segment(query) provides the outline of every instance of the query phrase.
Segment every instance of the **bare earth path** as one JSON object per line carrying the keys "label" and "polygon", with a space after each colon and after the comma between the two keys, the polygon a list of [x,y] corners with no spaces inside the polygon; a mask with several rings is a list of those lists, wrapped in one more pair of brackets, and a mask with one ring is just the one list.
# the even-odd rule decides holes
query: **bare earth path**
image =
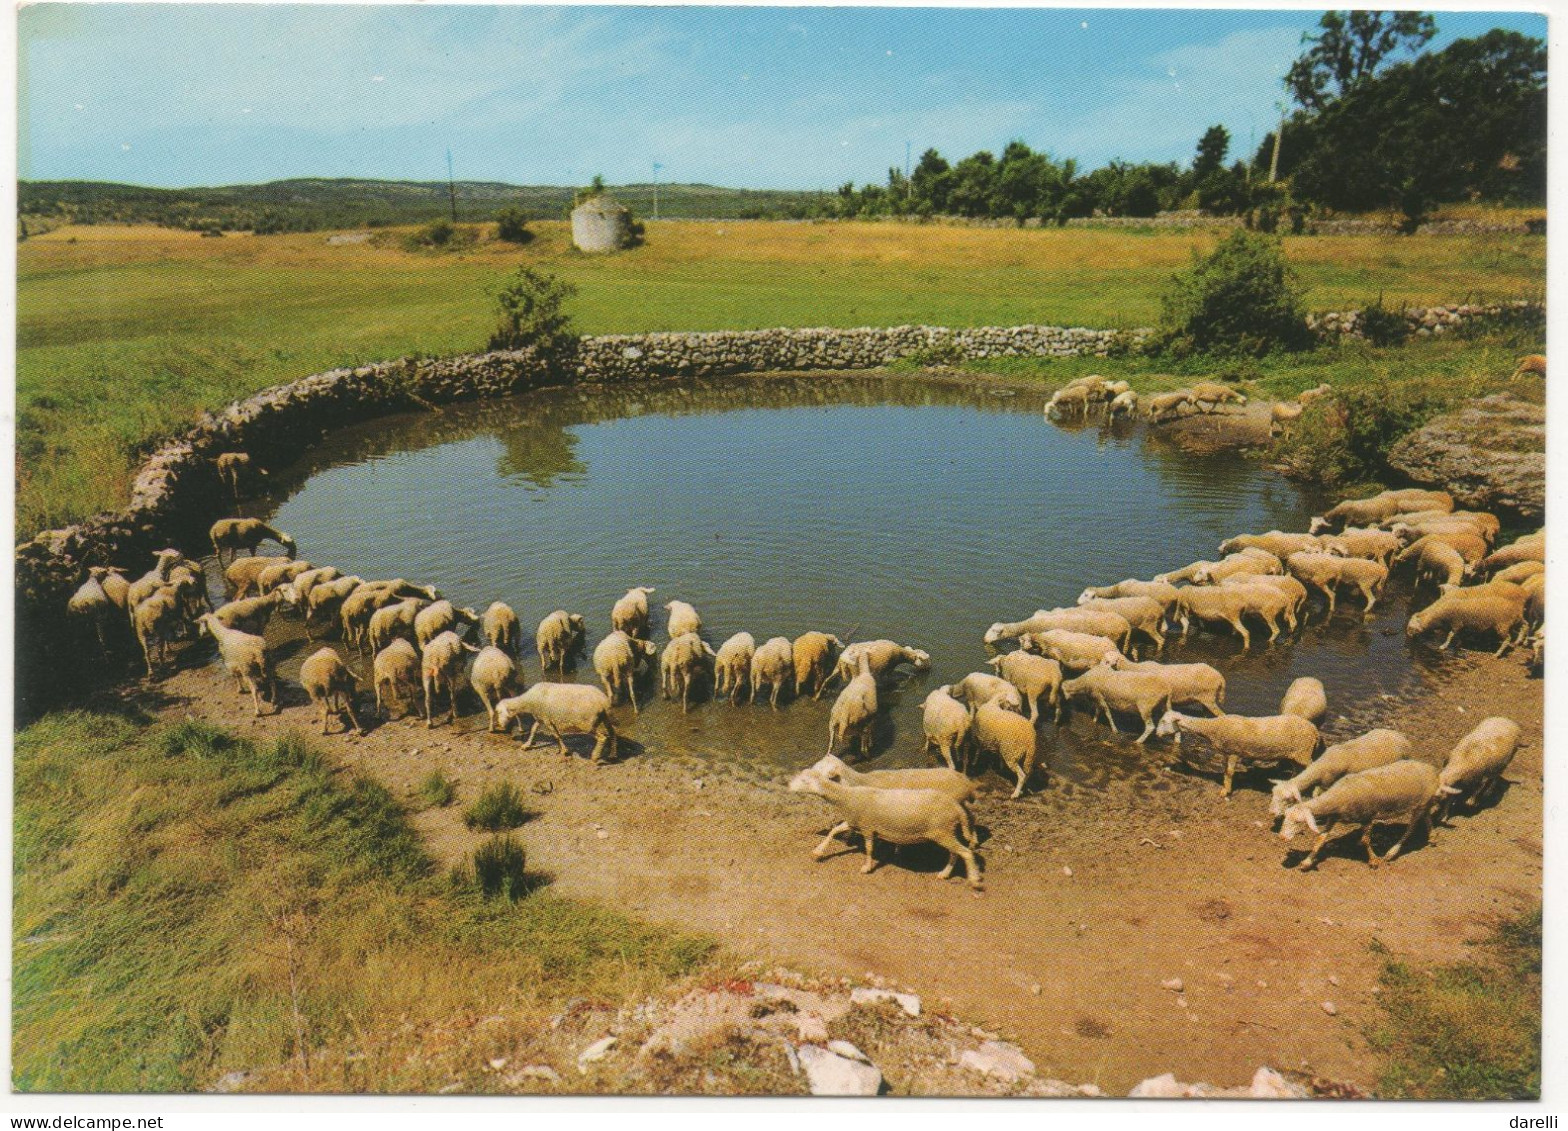
{"label": "bare earth path", "polygon": [[[1372,992],[1382,960],[1368,949],[1374,939],[1419,965],[1459,959],[1492,918],[1528,907],[1541,897],[1542,810],[1541,686],[1518,661],[1469,653],[1443,662],[1439,679],[1410,701],[1382,703],[1377,718],[1329,718],[1330,740],[1376,725],[1401,727],[1437,757],[1485,714],[1504,713],[1523,723],[1526,743],[1508,775],[1512,784],[1498,805],[1456,820],[1394,864],[1374,872],[1349,847],[1306,875],[1283,865],[1289,848],[1270,831],[1261,775],[1226,802],[1213,779],[1171,771],[1170,789],[1151,800],[1050,784],[1035,797],[1011,803],[994,776],[976,807],[988,888],[981,896],[932,876],[942,858],[908,848],[865,877],[858,851],[814,863],[808,853],[829,822],[825,805],[773,782],[649,750],[602,769],[544,746],[526,752],[518,739],[485,734],[482,713],[429,731],[417,720],[378,725],[367,737],[324,740],[346,765],[376,777],[404,798],[436,766],[459,781],[458,803],[414,817],[437,858],[455,862],[481,838],[462,826],[461,809],[488,781],[509,779],[528,787],[538,816],[519,830],[531,863],[564,894],[602,900],[652,920],[709,933],[740,954],[838,974],[878,973],[923,994],[931,1006],[998,1029],[1022,1045],[1045,1074],[1121,1093],[1142,1077],[1173,1070],[1180,1079],[1242,1084],[1261,1063],[1371,1086],[1377,1074],[1361,1032],[1377,1013]],[[312,723],[296,686],[282,714],[255,721],[216,669],[206,665],[163,680],[163,713],[252,727],[259,734]],[[1051,818],[1065,805],[1097,807],[1103,819],[1058,824]],[[1167,756],[1155,747],[1142,756],[1159,765]],[[1182,993],[1160,985],[1179,977]]]}

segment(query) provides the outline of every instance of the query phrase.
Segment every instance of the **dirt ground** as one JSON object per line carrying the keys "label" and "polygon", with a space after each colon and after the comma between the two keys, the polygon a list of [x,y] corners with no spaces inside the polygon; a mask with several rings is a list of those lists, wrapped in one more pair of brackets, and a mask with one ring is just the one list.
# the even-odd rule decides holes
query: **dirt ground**
{"label": "dirt ground", "polygon": [[[1331,741],[1376,725],[1398,727],[1435,758],[1486,714],[1505,714],[1521,722],[1526,737],[1500,801],[1410,844],[1397,862],[1372,871],[1351,841],[1308,874],[1293,868],[1304,842],[1280,842],[1267,815],[1267,777],[1255,774],[1225,801],[1213,776],[1163,770],[1170,788],[1151,796],[1052,784],[1016,802],[993,775],[976,806],[987,891],[936,878],[943,854],[903,848],[866,877],[858,848],[815,863],[809,852],[831,822],[826,805],[775,780],[628,743],[621,763],[594,768],[580,738],[565,759],[549,744],[527,751],[520,738],[486,734],[482,712],[428,731],[417,718],[374,725],[369,735],[324,739],[343,764],[375,777],[406,799],[435,767],[458,781],[458,801],[413,817],[436,858],[456,862],[483,838],[462,825],[463,808],[491,780],[524,785],[537,815],[518,831],[531,865],[565,895],[605,901],[644,918],[713,935],[737,954],[835,975],[884,977],[920,992],[929,1004],[1017,1041],[1046,1076],[1098,1085],[1113,1096],[1160,1072],[1222,1085],[1244,1084],[1260,1064],[1373,1086],[1378,1072],[1362,1032],[1376,1017],[1374,939],[1417,965],[1458,960],[1494,918],[1534,905],[1542,893],[1542,683],[1528,677],[1520,659],[1465,652],[1444,662],[1418,695],[1330,717]],[[255,720],[226,677],[210,664],[180,671],[157,684],[158,711],[269,732],[313,725],[299,687],[286,685],[283,713]],[[1053,822],[1063,805],[1097,807],[1098,821]],[[1163,766],[1169,754],[1153,743],[1140,757]]]}

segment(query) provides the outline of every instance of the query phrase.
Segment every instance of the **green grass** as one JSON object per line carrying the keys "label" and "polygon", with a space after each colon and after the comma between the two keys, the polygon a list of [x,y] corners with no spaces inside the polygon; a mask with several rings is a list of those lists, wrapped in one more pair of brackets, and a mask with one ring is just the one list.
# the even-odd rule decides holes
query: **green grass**
{"label": "green grass", "polygon": [[231,1071],[245,1071],[249,1090],[432,1091],[454,1080],[477,1091],[497,1086],[481,1071],[489,1049],[508,1048],[530,1056],[550,1029],[545,1020],[574,995],[612,1003],[638,998],[704,965],[712,944],[541,891],[521,901],[485,900],[477,889],[437,874],[400,807],[381,785],[333,771],[305,740],[290,736],[259,745],[197,723],[149,727],[149,719],[81,711],[52,714],[18,734],[16,741],[13,936],[13,1087],[36,1092],[146,1092],[199,1090]]}
{"label": "green grass", "polygon": [[501,831],[515,828],[526,822],[532,814],[523,804],[522,794],[512,782],[500,782],[487,787],[464,813],[465,824],[471,829],[481,829],[489,831]]}
{"label": "green grass", "polygon": [[450,804],[454,800],[456,793],[456,784],[439,769],[435,769],[422,781],[416,792],[416,797],[423,808],[440,808]]}
{"label": "green grass", "polygon": [[[477,350],[493,328],[495,290],[516,265],[527,264],[557,273],[580,289],[570,310],[583,333],[922,323],[958,326],[1036,322],[1107,327],[1151,324],[1168,277],[1217,238],[1213,233],[979,229],[895,224],[803,224],[688,221],[653,224],[645,248],[594,258],[570,250],[564,223],[535,225],[539,238],[522,247],[490,241],[456,253],[406,252],[394,230],[376,244],[328,246],[319,234],[201,240],[195,234],[143,228],[61,228],[18,247],[18,536],[124,504],[139,445],[185,425],[200,410],[323,369],[416,353],[443,354]],[[1315,237],[1285,242],[1315,308],[1448,300],[1529,297],[1543,293],[1544,240],[1500,235],[1455,238]]]}
{"label": "green grass", "polygon": [[1478,958],[1432,969],[1413,968],[1398,960],[1386,960],[1379,998],[1384,1018],[1367,1034],[1372,1047],[1385,1058],[1379,1092],[1383,1097],[1428,1100],[1538,1100],[1541,1086],[1541,1008],[1542,914],[1540,909],[1499,924],[1485,941]]}

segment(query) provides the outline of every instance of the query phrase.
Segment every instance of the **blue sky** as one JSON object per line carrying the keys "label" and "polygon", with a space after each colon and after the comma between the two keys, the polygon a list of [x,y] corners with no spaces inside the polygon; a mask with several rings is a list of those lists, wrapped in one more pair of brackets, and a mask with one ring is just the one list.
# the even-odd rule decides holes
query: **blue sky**
{"label": "blue sky", "polygon": [[[214,185],[307,176],[437,180],[451,147],[460,179],[571,185],[602,173],[611,184],[648,180],[661,161],[661,179],[742,187],[820,188],[884,178],[888,167],[933,145],[951,159],[1016,138],[1089,169],[1111,158],[1189,161],[1203,128],[1221,122],[1231,131],[1233,158],[1270,130],[1284,74],[1320,11],[1079,9],[704,8],[41,4],[20,10],[19,176],[24,179],[93,179],[161,186]],[[1545,37],[1545,17],[1530,13],[1439,12],[1437,46],[1496,26]]]}

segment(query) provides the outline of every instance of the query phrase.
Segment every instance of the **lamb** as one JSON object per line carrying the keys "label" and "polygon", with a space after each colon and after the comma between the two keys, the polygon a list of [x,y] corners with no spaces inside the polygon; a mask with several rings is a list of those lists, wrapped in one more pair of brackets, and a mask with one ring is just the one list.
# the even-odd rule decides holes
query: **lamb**
{"label": "lamb", "polygon": [[728,695],[730,703],[735,703],[741,690],[745,689],[749,698],[751,693],[750,684],[751,667],[757,644],[751,633],[742,631],[733,635],[720,645],[715,658],[715,696]]}
{"label": "lamb", "polygon": [[424,715],[427,728],[434,727],[433,708],[438,695],[444,693],[448,699],[450,723],[456,724],[456,701],[465,652],[478,652],[479,649],[462,641],[455,632],[449,630],[438,635],[423,647],[421,655],[421,677],[424,700]]}
{"label": "lamb", "polygon": [[159,664],[166,662],[168,657],[168,643],[180,628],[179,606],[172,590],[161,590],[154,593],[134,607],[130,614],[133,631],[143,652],[150,680],[156,674],[152,652],[155,644],[157,648]]}
{"label": "lamb", "polygon": [[1327,597],[1329,615],[1334,612],[1336,591],[1339,586],[1354,586],[1363,596],[1366,603],[1365,612],[1370,613],[1388,577],[1388,568],[1375,561],[1359,558],[1344,558],[1324,553],[1298,553],[1290,554],[1286,562],[1287,571],[1310,589],[1315,588]]}
{"label": "lamb", "polygon": [[1248,615],[1262,617],[1269,629],[1271,642],[1278,637],[1282,622],[1288,622],[1292,600],[1291,595],[1273,586],[1261,585],[1226,584],[1217,586],[1190,587],[1182,590],[1175,614],[1183,637],[1187,637],[1192,621],[1227,624],[1242,638],[1244,649],[1250,648],[1251,636],[1243,619]]}
{"label": "lamb", "polygon": [[[1412,759],[1405,759],[1344,776],[1318,796],[1285,809],[1279,836],[1289,841],[1305,826],[1318,836],[1311,850],[1299,866],[1301,870],[1312,870],[1337,825],[1348,824],[1362,832],[1361,841],[1372,868],[1395,859],[1418,822],[1430,830],[1430,811],[1439,787],[1438,773],[1427,763]],[[1373,825],[1380,823],[1405,825],[1405,831],[1398,842],[1381,858],[1374,853],[1369,842]]]}
{"label": "lamb", "polygon": [[[437,600],[422,609],[414,617],[414,627],[417,643],[422,647],[436,636],[445,631],[456,631],[459,624],[478,625],[481,620],[480,614],[471,607],[457,608],[448,600]],[[541,645],[541,657],[545,654]]]}
{"label": "lamb", "polygon": [[99,584],[107,598],[116,609],[129,612],[128,598],[130,583],[124,576],[124,570],[119,567],[98,567],[104,571],[98,578]]}
{"label": "lamb", "polygon": [[115,604],[105,591],[101,581],[108,573],[107,567],[95,566],[89,569],[87,578],[68,600],[67,611],[70,616],[84,622],[91,623],[95,631],[102,651],[107,655],[108,649],[104,626],[116,612]]}
{"label": "lamb", "polygon": [[1296,716],[1307,720],[1315,725],[1320,725],[1327,712],[1326,691],[1321,681],[1313,677],[1299,677],[1290,684],[1281,700],[1279,714]]}
{"label": "lamb", "polygon": [[542,725],[555,737],[561,755],[570,756],[564,741],[563,732],[592,734],[596,739],[590,759],[595,766],[603,763],[602,754],[607,748],[611,761],[617,758],[618,740],[610,715],[609,698],[597,688],[587,685],[541,682],[519,695],[502,701],[496,706],[496,722],[502,732],[509,731],[513,723],[524,717],[532,717],[533,723],[525,743],[525,748],[532,748],[536,734]]}
{"label": "lamb", "polygon": [[665,648],[661,657],[661,689],[665,699],[679,697],[683,714],[688,713],[691,688],[706,678],[711,679],[715,654],[712,648],[693,630],[674,636]]}
{"label": "lamb", "polygon": [[[1226,386],[1211,382],[1198,382],[1193,385],[1191,390],[1195,407],[1204,412],[1211,412],[1223,404],[1233,402],[1241,406],[1247,405],[1247,397]],[[1206,403],[1210,408],[1203,408]]]}
{"label": "lamb", "polygon": [[323,737],[329,733],[329,713],[345,714],[357,733],[363,734],[364,730],[355,713],[353,701],[357,686],[355,678],[332,647],[323,647],[306,659],[300,669],[299,678],[311,701],[320,707]]}
{"label": "lamb", "polygon": [[604,686],[612,705],[618,700],[620,688],[624,685],[627,697],[633,707],[634,714],[640,713],[635,694],[635,681],[639,662],[645,659],[651,661],[658,651],[658,647],[650,641],[629,635],[623,630],[618,629],[606,636],[594,649],[592,660],[594,668]]}
{"label": "lamb", "polygon": [[242,598],[259,594],[260,577],[279,564],[289,564],[289,559],[269,555],[236,557],[224,570],[225,587],[234,598]]}
{"label": "lamb", "polygon": [[930,691],[923,704],[924,752],[934,747],[951,770],[959,770],[959,762],[963,762],[963,769],[967,770],[966,749],[973,719],[967,704],[953,697],[944,686]]}
{"label": "lamb", "polygon": [[816,631],[808,631],[795,639],[792,644],[792,654],[795,671],[795,686],[798,695],[805,695],[809,686],[815,685],[814,698],[820,698],[821,692],[833,673],[836,659],[844,644],[837,636]]}
{"label": "lamb", "polygon": [[283,593],[276,591],[265,596],[230,601],[213,612],[216,618],[227,627],[236,629],[256,635],[263,635],[267,624],[271,617],[284,603]]}
{"label": "lamb", "polygon": [[1358,773],[1414,756],[1413,746],[1408,738],[1394,730],[1380,728],[1369,731],[1359,737],[1327,747],[1322,754],[1292,778],[1274,781],[1271,794],[1270,816],[1282,817],[1287,809],[1311,796],[1314,790],[1326,789],[1348,774]]}
{"label": "lamb", "polygon": [[1045,632],[1028,634],[1020,639],[1021,651],[1046,657],[1056,661],[1064,669],[1081,672],[1102,662],[1108,657],[1118,657],[1122,655],[1115,642],[1103,636],[1053,629]]}
{"label": "lamb", "polygon": [[1322,546],[1329,553],[1378,561],[1387,566],[1392,558],[1402,547],[1401,539],[1389,531],[1372,528],[1348,527],[1335,535],[1319,535]]}
{"label": "lamb", "polygon": [[509,653],[494,645],[488,645],[479,651],[470,669],[469,677],[471,685],[485,707],[489,723],[488,729],[492,733],[497,732],[496,706],[501,700],[521,690],[517,665]]}
{"label": "lamb", "polygon": [[655,592],[655,588],[649,585],[630,588],[625,595],[616,602],[612,609],[611,616],[612,629],[620,631],[631,637],[647,638],[649,634],[649,610],[647,596]]}
{"label": "lamb", "polygon": [[966,878],[972,890],[984,890],[975,854],[960,836],[973,840],[972,822],[962,804],[935,790],[884,789],[850,786],[807,769],[794,777],[789,784],[790,791],[816,793],[834,806],[842,819],[812,853],[814,859],[822,860],[832,842],[843,833],[855,831],[863,836],[867,859],[861,873],[868,873],[875,868],[875,841],[878,836],[896,845],[931,841],[949,851],[948,866],[938,875],[948,879],[958,858],[964,861]]}
{"label": "lamb", "polygon": [[1004,708],[1023,714],[1023,699],[1018,689],[1005,679],[990,673],[971,672],[955,683],[946,686],[947,693],[972,708],[977,708],[987,702],[998,701]]}
{"label": "lamb", "polygon": [[157,553],[154,567],[134,582],[129,583],[126,592],[126,607],[128,611],[134,611],[135,607],[154,593],[168,585],[174,568],[185,560],[178,550],[164,549]]}
{"label": "lamb", "polygon": [[520,646],[520,624],[518,616],[510,606],[497,600],[485,610],[480,621],[481,631],[485,640],[492,646],[498,647],[514,657],[518,654]]}
{"label": "lamb", "polygon": [[1146,597],[1160,602],[1167,616],[1173,607],[1179,594],[1179,588],[1167,581],[1146,581],[1135,579],[1127,579],[1110,586],[1088,587],[1079,595],[1078,604],[1082,606],[1096,599],[1111,599],[1127,597]]}
{"label": "lamb", "polygon": [[228,487],[235,502],[239,502],[242,484],[247,484],[253,476],[265,477],[269,472],[255,465],[250,454],[242,452],[226,452],[218,455],[215,460],[216,473],[221,483]]}
{"label": "lamb", "polygon": [[1110,611],[1075,607],[1050,610],[1038,610],[1026,621],[1007,623],[998,621],[989,627],[984,636],[984,644],[994,644],[1002,640],[1059,629],[1101,636],[1111,639],[1121,650],[1127,648],[1132,629],[1126,618]]}
{"label": "lamb", "polygon": [[[255,717],[261,717],[261,703],[264,689],[266,699],[272,703],[277,703],[276,684],[271,658],[268,654],[265,640],[259,636],[228,628],[213,614],[205,614],[198,620],[201,627],[216,641],[224,666],[238,680],[240,695],[248,689],[252,695]],[[274,710],[281,711],[281,704]]]}
{"label": "lamb", "polygon": [[1159,423],[1169,418],[1179,416],[1183,407],[1196,407],[1194,394],[1191,390],[1184,389],[1153,395],[1147,399],[1147,412],[1149,420],[1154,423]]}
{"label": "lamb", "polygon": [[1304,768],[1322,747],[1322,739],[1317,727],[1308,720],[1295,715],[1255,717],[1228,715],[1206,719],[1168,711],[1160,720],[1156,732],[1159,737],[1174,738],[1178,758],[1187,763],[1181,741],[1183,734],[1195,734],[1205,739],[1215,751],[1226,757],[1221,796],[1230,797],[1235,771],[1241,762],[1261,764],[1288,761]]}
{"label": "lamb", "polygon": [[1446,634],[1440,647],[1447,650],[1459,634],[1494,634],[1500,642],[1495,655],[1500,657],[1523,639],[1527,629],[1523,590],[1518,599],[1496,592],[1475,596],[1464,596],[1465,590],[1455,590],[1444,594],[1438,600],[1412,616],[1407,623],[1406,638],[1416,639],[1433,629]]}
{"label": "lamb", "polygon": [[1027,716],[1032,723],[1038,722],[1040,712],[1039,704],[1042,696],[1053,710],[1053,718],[1059,721],[1062,712],[1061,687],[1063,676],[1062,666],[1058,661],[1020,650],[993,657],[985,662],[1017,689],[1027,710]]}
{"label": "lamb", "polygon": [[1464,797],[1464,804],[1474,805],[1497,783],[1511,762],[1520,744],[1522,732],[1520,725],[1506,717],[1494,716],[1485,719],[1459,741],[1450,752],[1439,774],[1438,787],[1441,794],[1441,819],[1446,820],[1449,809],[1455,798]]}
{"label": "lamb", "polygon": [[564,673],[567,661],[577,649],[584,645],[586,637],[586,622],[582,615],[568,613],[564,610],[556,610],[542,620],[536,632],[536,645],[543,669],[547,671],[554,667]]}
{"label": "lamb", "polygon": [[1015,799],[1022,796],[1039,758],[1039,743],[1032,723],[1017,712],[1008,710],[994,699],[980,705],[975,712],[974,725],[969,732],[978,753],[995,755],[999,767],[1006,767],[1019,781],[1009,796]]}
{"label": "lamb", "polygon": [[1195,585],[1215,585],[1238,575],[1277,575],[1285,572],[1281,559],[1265,550],[1253,548],[1245,548],[1228,555],[1216,563],[1195,563],[1196,568],[1191,567],[1190,581]]}
{"label": "lamb", "polygon": [[860,657],[864,655],[869,662],[873,673],[880,681],[902,663],[909,663],[917,671],[930,670],[931,654],[919,648],[903,645],[887,639],[870,640],[846,645],[840,654],[835,669],[828,679],[838,678],[847,683],[857,671]]}
{"label": "lamb", "polygon": [[430,603],[420,598],[407,598],[401,601],[379,608],[371,616],[368,628],[369,643],[372,653],[379,653],[389,645],[394,638],[405,637],[412,643],[417,642],[415,619],[418,613]]}
{"label": "lamb", "polygon": [[1223,555],[1228,555],[1247,548],[1261,549],[1282,562],[1291,553],[1304,550],[1313,551],[1322,549],[1322,539],[1318,535],[1299,533],[1286,533],[1276,529],[1261,535],[1246,534],[1233,537],[1220,543],[1217,550]]}
{"label": "lamb", "polygon": [[1216,669],[1205,663],[1166,664],[1155,661],[1133,662],[1119,655],[1111,655],[1101,662],[1116,670],[1147,673],[1163,680],[1170,693],[1170,706],[1200,706],[1214,716],[1224,715],[1223,705],[1226,689],[1225,677]]}
{"label": "lamb", "polygon": [[1102,713],[1110,729],[1117,731],[1113,712],[1120,711],[1138,714],[1146,727],[1136,740],[1141,745],[1156,731],[1156,721],[1160,713],[1169,711],[1172,695],[1171,686],[1160,676],[1149,672],[1136,670],[1118,670],[1107,664],[1099,664],[1074,679],[1062,683],[1062,695],[1068,699],[1089,698],[1095,703],[1097,719]]}
{"label": "lamb", "polygon": [[1416,585],[1432,582],[1439,585],[1461,585],[1465,577],[1467,563],[1462,554],[1447,542],[1433,538],[1423,537],[1401,551],[1393,562],[1396,567],[1408,561],[1414,564]]}
{"label": "lamb", "polygon": [[784,637],[773,637],[755,651],[750,665],[750,697],[753,702],[764,685],[770,688],[770,704],[776,711],[780,689],[794,679],[793,649],[791,641]]}
{"label": "lamb", "polygon": [[928,789],[948,795],[961,804],[971,802],[978,792],[979,784],[966,775],[947,768],[924,768],[857,771],[834,755],[826,755],[813,765],[809,770],[830,780],[857,787],[884,789]]}
{"label": "lamb", "polygon": [[837,741],[858,742],[862,757],[870,757],[875,721],[879,705],[876,679],[870,669],[869,660],[862,656],[856,676],[840,691],[830,714],[827,753],[832,754]]}
{"label": "lamb", "polygon": [[1125,414],[1130,418],[1137,415],[1139,406],[1139,397],[1137,393],[1129,389],[1116,394],[1110,402],[1107,408],[1107,420],[1113,420],[1119,415]]}
{"label": "lamb", "polygon": [[219,565],[223,564],[224,550],[236,557],[241,549],[252,556],[261,542],[269,539],[278,543],[284,548],[286,556],[291,560],[296,557],[297,548],[293,538],[256,518],[227,518],[216,521],[210,529],[209,534]]}
{"label": "lamb", "polygon": [[1157,598],[1141,596],[1129,596],[1114,598],[1092,598],[1088,601],[1080,600],[1078,608],[1112,613],[1126,620],[1132,632],[1147,638],[1158,649],[1163,649],[1165,642],[1163,627],[1168,607]]}
{"label": "lamb", "polygon": [[[303,603],[308,602],[310,592],[316,585],[342,579],[344,575],[335,567],[315,567],[302,572],[290,581],[278,588],[283,589],[290,605],[297,608]],[[293,596],[288,596],[291,591]]]}
{"label": "lamb", "polygon": [[409,712],[410,704],[419,693],[421,685],[421,667],[420,658],[411,641],[398,637],[376,653],[373,665],[377,715],[390,718],[390,704],[395,701],[402,706],[404,718]]}
{"label": "lamb", "polygon": [[664,607],[667,611],[666,629],[671,639],[688,632],[700,635],[702,627],[701,617],[693,606],[681,600],[671,600]]}

